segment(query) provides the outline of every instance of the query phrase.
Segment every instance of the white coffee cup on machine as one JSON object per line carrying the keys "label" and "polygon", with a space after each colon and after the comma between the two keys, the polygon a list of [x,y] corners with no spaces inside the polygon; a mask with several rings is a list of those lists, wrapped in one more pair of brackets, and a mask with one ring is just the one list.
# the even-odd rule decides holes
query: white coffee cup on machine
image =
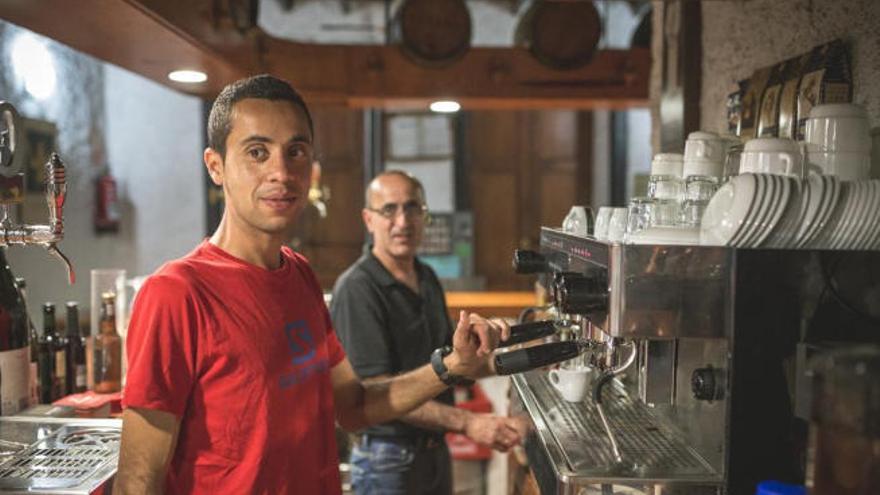
{"label": "white coffee cup on machine", "polygon": [[740,173],[762,173],[802,177],[804,169],[801,149],[798,143],[792,139],[772,138],[756,138],[746,142],[741,156]]}
{"label": "white coffee cup on machine", "polygon": [[689,134],[685,143],[685,149],[682,176],[686,178],[690,176],[721,177],[727,151],[728,141],[715,133],[706,131],[697,131]]}
{"label": "white coffee cup on machine", "polygon": [[563,399],[570,402],[580,402],[590,393],[592,382],[593,368],[589,367],[580,367],[571,369],[561,368],[550,370],[548,377],[551,385],[558,390]]}

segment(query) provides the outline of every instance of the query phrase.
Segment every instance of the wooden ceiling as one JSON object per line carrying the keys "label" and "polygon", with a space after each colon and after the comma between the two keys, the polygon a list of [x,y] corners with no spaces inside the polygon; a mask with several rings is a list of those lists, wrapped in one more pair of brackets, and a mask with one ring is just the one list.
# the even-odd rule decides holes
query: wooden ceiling
{"label": "wooden ceiling", "polygon": [[[275,38],[256,27],[245,30],[237,29],[226,7],[238,2],[214,0],[92,0],[73,2],[66,0],[0,0],[0,17],[96,57],[187,93],[212,99],[226,83],[248,75],[268,72],[290,80],[310,102],[347,105],[351,107],[424,108],[428,102],[441,98],[456,98],[466,109],[591,108],[623,108],[647,105],[650,54],[648,49],[599,50],[590,64],[580,69],[561,71],[544,67],[523,48],[472,48],[458,62],[440,69],[420,66],[407,59],[396,46],[303,44]],[[208,73],[208,82],[194,85],[175,83],[167,79],[168,72],[181,68],[198,69]]]}

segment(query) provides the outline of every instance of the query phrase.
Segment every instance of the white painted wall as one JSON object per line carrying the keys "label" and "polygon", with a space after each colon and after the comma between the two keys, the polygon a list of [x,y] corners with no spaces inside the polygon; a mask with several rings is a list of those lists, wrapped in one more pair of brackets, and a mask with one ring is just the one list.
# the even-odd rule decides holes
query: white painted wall
{"label": "white painted wall", "polygon": [[205,206],[204,167],[202,163],[203,140],[202,103],[200,99],[174,91],[118,67],[107,65],[105,69],[106,134],[109,162],[119,183],[122,195],[132,206],[126,227],[130,232],[130,250],[136,255],[126,263],[131,274],[149,274],[166,261],[186,254],[205,237]]}

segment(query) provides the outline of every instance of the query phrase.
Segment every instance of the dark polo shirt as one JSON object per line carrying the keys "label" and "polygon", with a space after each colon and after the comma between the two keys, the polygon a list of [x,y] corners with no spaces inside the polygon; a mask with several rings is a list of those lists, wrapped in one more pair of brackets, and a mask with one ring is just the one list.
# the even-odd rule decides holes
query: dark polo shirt
{"label": "dark polo shirt", "polygon": [[[419,283],[419,295],[395,278],[369,250],[341,275],[334,286],[330,309],[333,325],[355,371],[362,379],[384,374],[395,375],[427,364],[434,349],[451,343],[452,325],[448,317],[443,290],[433,270],[416,258],[415,262]],[[397,421],[369,427],[364,432],[371,435],[394,436],[419,436],[437,433]],[[452,390],[448,390],[435,399],[448,404],[453,404]]]}

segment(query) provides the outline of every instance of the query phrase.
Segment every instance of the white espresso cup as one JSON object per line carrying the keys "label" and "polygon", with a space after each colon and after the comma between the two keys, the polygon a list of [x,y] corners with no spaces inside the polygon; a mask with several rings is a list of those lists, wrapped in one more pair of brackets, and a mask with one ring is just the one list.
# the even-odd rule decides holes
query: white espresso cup
{"label": "white espresso cup", "polygon": [[683,162],[684,158],[682,154],[674,153],[660,153],[653,156],[651,167],[651,176],[666,176],[681,177],[683,170]]}
{"label": "white espresso cup", "polygon": [[580,402],[588,395],[591,389],[593,370],[591,367],[583,367],[579,368],[569,369],[562,368],[550,370],[548,377],[551,384],[557,389],[564,400],[571,402]]}
{"label": "white espresso cup", "polygon": [[805,135],[804,141],[814,146],[821,152],[870,153],[871,148],[870,127],[867,113],[864,107],[854,104],[826,104],[813,107],[806,122]]}
{"label": "white espresso cup", "polygon": [[799,177],[803,177],[803,159],[801,149],[798,143],[792,139],[772,138],[756,138],[746,142],[741,156],[740,173],[763,173]]}
{"label": "white espresso cup", "polygon": [[871,168],[870,154],[862,152],[824,151],[818,151],[810,145],[807,146],[807,161],[811,172],[814,171],[826,175],[831,175],[836,176],[841,180],[847,181],[864,180],[870,178]]}
{"label": "white espresso cup", "polygon": [[725,160],[728,143],[726,139],[713,132],[703,131],[696,131],[689,134],[685,143],[684,162],[692,161],[707,161],[722,164]]}

